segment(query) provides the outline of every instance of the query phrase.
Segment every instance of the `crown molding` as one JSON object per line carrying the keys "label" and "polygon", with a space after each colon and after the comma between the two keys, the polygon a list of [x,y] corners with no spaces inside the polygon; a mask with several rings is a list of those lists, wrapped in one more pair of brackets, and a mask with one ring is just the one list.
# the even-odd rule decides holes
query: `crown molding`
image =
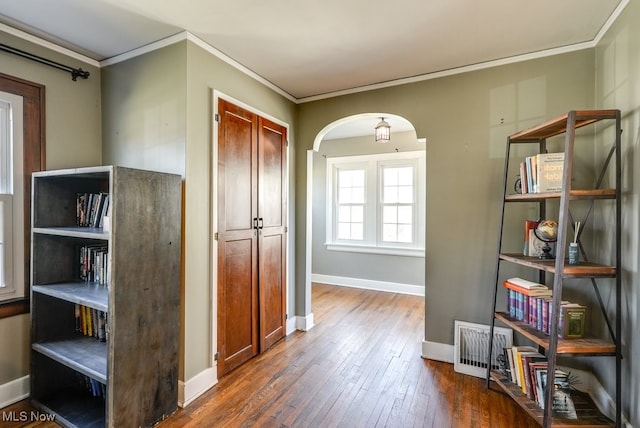
{"label": "crown molding", "polygon": [[2,23],[0,23],[0,31],[14,36],[29,42],[46,48],[53,51],[83,62],[95,67],[100,68],[100,62],[86,56],[43,39],[12,27]]}

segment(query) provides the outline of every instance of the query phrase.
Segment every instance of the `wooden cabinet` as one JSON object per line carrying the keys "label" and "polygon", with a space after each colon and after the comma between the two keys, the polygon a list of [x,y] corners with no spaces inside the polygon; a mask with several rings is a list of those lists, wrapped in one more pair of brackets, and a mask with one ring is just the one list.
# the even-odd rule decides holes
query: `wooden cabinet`
{"label": "wooden cabinet", "polygon": [[[487,368],[487,386],[492,379],[544,427],[577,425],[621,427],[621,347],[619,341],[621,329],[620,313],[621,305],[621,245],[621,192],[620,110],[590,110],[586,111],[573,111],[535,127],[512,135],[507,140],[504,174],[502,208],[500,221],[491,329],[492,338],[495,322],[499,321],[537,345],[540,352],[547,356],[548,366],[547,373],[555,373],[557,356],[610,357],[615,365],[616,381],[616,413],[614,422],[599,414],[588,400],[577,408],[578,420],[561,419],[555,418],[552,411],[553,389],[549,387],[544,395],[545,405],[543,411],[507,378],[497,371]],[[496,311],[501,279],[501,269],[504,264],[515,264],[532,270],[538,274],[539,282],[544,283],[546,278],[552,277],[553,285],[552,306],[557,309],[563,299],[564,282],[570,279],[581,279],[579,293],[595,292],[595,299],[601,302],[599,287],[614,287],[610,294],[614,302],[615,314],[608,313],[603,304],[590,307],[592,311],[600,311],[609,331],[609,338],[558,339],[559,310],[553,311],[549,320],[551,332],[547,335],[501,311]],[[547,153],[547,139],[564,135],[564,154],[562,190],[544,193],[510,193],[513,164],[511,154],[516,145],[535,144],[537,153]],[[558,230],[554,258],[546,260],[517,253],[503,252],[506,236],[513,233],[522,234],[522,229],[506,230],[505,221],[509,208],[523,203],[534,204],[541,218],[558,218]],[[612,261],[603,264],[589,261],[582,245],[580,263],[576,265],[569,265],[566,256],[568,245],[574,238],[574,215],[570,209],[580,202],[588,204],[580,224],[588,224],[594,203],[608,203],[610,215],[609,238],[613,251]],[[590,189],[573,189],[576,144],[590,144],[590,150],[595,150],[594,141],[602,140],[603,150],[609,151],[601,172]],[[602,132],[587,134],[576,139],[576,129],[597,124],[609,128],[610,141],[606,142]],[[547,384],[553,383],[553,377],[547,376]],[[606,181],[611,188],[601,188]]]}
{"label": "wooden cabinet", "polygon": [[[177,409],[180,277],[181,176],[112,166],[34,172],[32,184],[32,237],[31,332],[32,342],[31,365],[31,399],[35,407],[56,415],[56,422],[72,427],[94,427],[151,426]],[[78,227],[78,195],[108,193],[110,227]],[[103,264],[100,277],[88,277],[81,269],[83,247],[101,248]],[[102,336],[88,334],[78,322],[87,322],[93,316],[94,325],[103,327]]]}

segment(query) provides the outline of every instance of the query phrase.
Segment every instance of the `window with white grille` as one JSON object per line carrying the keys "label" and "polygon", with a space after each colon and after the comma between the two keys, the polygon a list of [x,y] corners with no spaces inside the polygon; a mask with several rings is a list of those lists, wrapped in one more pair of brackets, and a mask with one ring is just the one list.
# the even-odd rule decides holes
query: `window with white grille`
{"label": "window with white grille", "polygon": [[425,153],[421,151],[327,158],[327,212],[326,245],[329,250],[352,251],[417,256],[424,256],[425,190]]}
{"label": "window with white grille", "polygon": [[22,267],[24,260],[24,246],[22,234],[24,227],[23,204],[24,200],[22,171],[23,167],[22,122],[22,97],[12,94],[0,92],[0,301],[24,296],[24,272]]}

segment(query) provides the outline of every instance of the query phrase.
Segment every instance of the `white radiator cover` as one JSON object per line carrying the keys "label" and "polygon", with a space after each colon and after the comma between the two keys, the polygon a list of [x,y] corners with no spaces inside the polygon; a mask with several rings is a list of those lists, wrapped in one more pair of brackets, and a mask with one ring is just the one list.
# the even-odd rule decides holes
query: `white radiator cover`
{"label": "white radiator cover", "polygon": [[[489,340],[490,326],[455,320],[454,323],[455,330],[454,345],[454,371],[482,378],[486,377],[487,358],[489,351]],[[498,369],[498,356],[503,353],[503,348],[512,346],[513,332],[511,329],[500,327],[494,327],[494,338],[491,362],[493,368]]]}

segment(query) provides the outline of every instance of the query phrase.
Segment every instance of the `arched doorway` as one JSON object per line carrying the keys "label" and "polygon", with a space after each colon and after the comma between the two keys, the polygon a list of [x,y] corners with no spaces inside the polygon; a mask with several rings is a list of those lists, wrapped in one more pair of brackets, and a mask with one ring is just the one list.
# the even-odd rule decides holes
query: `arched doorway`
{"label": "arched doorway", "polygon": [[[307,216],[306,251],[307,257],[306,294],[311,300],[313,281],[337,285],[411,294],[424,295],[424,260],[426,211],[425,148],[424,140],[418,140],[414,126],[403,117],[387,113],[367,113],[347,117],[334,121],[320,131],[307,155]],[[366,203],[360,204],[356,201],[339,201],[338,174],[349,175],[348,171],[357,171],[361,177],[367,176]],[[411,200],[383,200],[385,192],[397,191],[401,188],[390,182],[391,176],[399,174],[411,175],[411,182],[401,185],[412,194]],[[391,141],[385,144],[375,143],[374,128],[382,118],[391,125]],[[313,325],[313,318],[305,320],[309,330]],[[345,228],[356,229],[354,234],[345,233]],[[347,210],[354,217],[345,220]]]}

